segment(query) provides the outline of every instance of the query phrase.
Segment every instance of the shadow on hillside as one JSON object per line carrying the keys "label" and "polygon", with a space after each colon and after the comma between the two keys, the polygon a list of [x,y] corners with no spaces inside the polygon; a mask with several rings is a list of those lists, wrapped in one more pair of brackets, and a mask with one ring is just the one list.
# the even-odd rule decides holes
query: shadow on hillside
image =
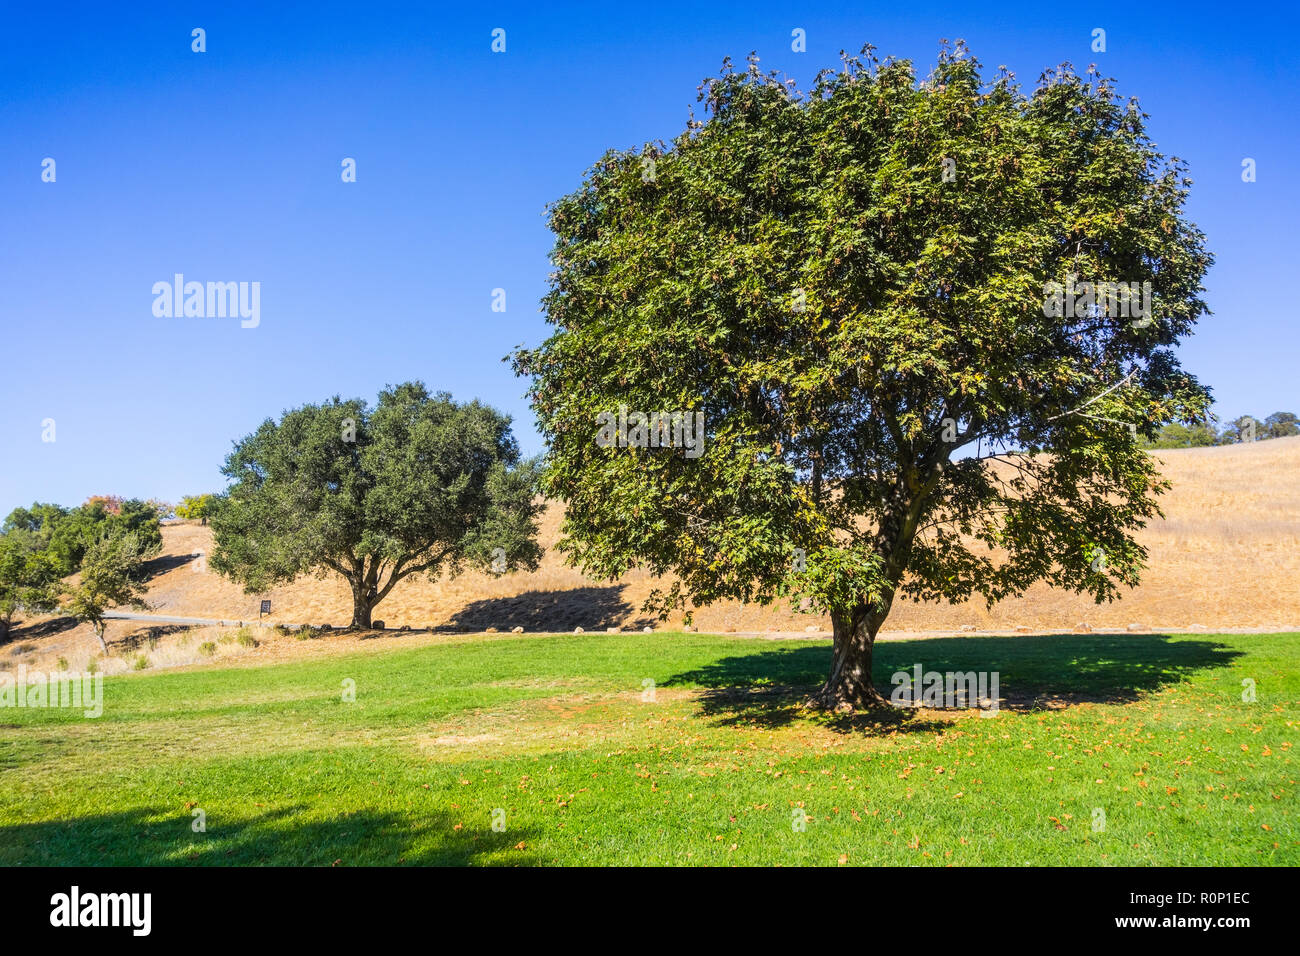
{"label": "shadow on hillside", "polygon": [[178,555],[165,555],[154,558],[141,564],[141,577],[145,582],[177,568],[182,567],[196,560],[198,556],[194,554],[180,554]]}
{"label": "shadow on hillside", "polygon": [[9,640],[0,643],[11,643],[16,640],[26,640],[54,635],[74,629],[79,624],[75,618],[65,616],[55,618],[29,625],[16,626],[10,631]]}
{"label": "shadow on hillside", "polygon": [[266,812],[250,820],[223,821],[218,813],[208,813],[206,833],[193,833],[191,812],[172,809],[161,813],[142,808],[74,819],[0,826],[0,865],[58,865],[309,866],[354,865],[471,865],[487,853],[508,850],[507,864],[530,865],[538,862],[529,851],[512,848],[535,837],[533,832],[515,827],[494,833],[486,816],[480,823],[429,808],[407,816],[369,810],[326,819],[297,819],[312,809],[305,805]]}
{"label": "shadow on hillside", "polygon": [[[175,624],[144,626],[128,634],[120,634],[115,638],[110,634],[105,638],[112,650],[123,653],[128,653],[159,639],[163,636],[185,632],[191,629],[191,625]],[[120,622],[128,625],[136,622]]]}
{"label": "shadow on hillside", "polygon": [[452,618],[452,625],[458,629],[482,630],[488,626],[504,631],[520,625],[526,631],[564,631],[579,627],[589,631],[616,626],[639,629],[654,622],[649,618],[625,621],[634,608],[622,598],[623,585],[593,586],[561,590],[527,591],[515,596],[480,600],[467,605]]}
{"label": "shadow on hillside", "polygon": [[[1035,635],[1011,637],[962,637],[879,642],[874,649],[873,676],[877,689],[887,698],[893,689],[892,674],[921,665],[923,672],[996,672],[999,676],[1000,709],[1015,711],[1044,711],[1084,702],[1125,703],[1185,679],[1194,671],[1225,666],[1242,653],[1210,640],[1172,640],[1169,635],[1090,634],[1086,635]],[[810,715],[801,705],[825,679],[832,658],[828,644],[820,643],[811,646],[765,649],[725,658],[699,669],[672,675],[662,686],[702,685],[701,713],[722,723],[779,726]],[[813,716],[837,730],[929,730],[962,712],[893,708],[876,714]]]}

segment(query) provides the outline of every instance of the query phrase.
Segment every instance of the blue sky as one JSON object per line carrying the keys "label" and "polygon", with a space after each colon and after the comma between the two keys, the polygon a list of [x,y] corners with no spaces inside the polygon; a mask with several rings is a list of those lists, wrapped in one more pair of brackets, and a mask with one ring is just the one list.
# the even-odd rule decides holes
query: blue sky
{"label": "blue sky", "polygon": [[[605,149],[670,138],[681,130],[701,79],[752,50],[802,83],[865,42],[928,67],[942,38],[964,38],[988,69],[1005,63],[1030,87],[1041,70],[1068,59],[1081,69],[1094,60],[1142,103],[1159,147],[1188,161],[1195,184],[1189,206],[1218,260],[1206,283],[1212,314],[1182,349],[1183,363],[1213,387],[1223,416],[1300,409],[1293,297],[1297,211],[1297,15],[1281,4],[958,4],[636,3],[491,5],[218,3],[10,5],[0,17],[0,306],[5,358],[0,376],[0,514],[37,499],[75,505],[94,492],[170,499],[223,486],[219,468],[233,441],[283,409],[336,394],[373,399],[382,386],[416,377],[461,399],[478,397],[513,415],[524,451],[541,451],[523,388],[501,358],[519,343],[538,344],[548,331],[538,307],[548,270],[544,205],[579,185],[582,173]],[[237,319],[154,317],[152,285],[179,272],[189,280],[261,282],[261,325],[245,330]],[[357,183],[340,181],[342,158],[357,160]],[[506,29],[507,53],[491,53],[491,30]],[[1257,160],[1258,181],[1241,182],[1242,158]],[[1107,30],[1107,52],[1090,51],[1093,28]],[[194,27],[206,30],[207,53],[190,51]],[[795,27],[806,30],[807,53],[789,49]],[[494,288],[506,289],[506,313],[491,311]],[[56,160],[56,182],[40,181],[45,157]],[[55,419],[55,442],[41,441],[46,418]]]}

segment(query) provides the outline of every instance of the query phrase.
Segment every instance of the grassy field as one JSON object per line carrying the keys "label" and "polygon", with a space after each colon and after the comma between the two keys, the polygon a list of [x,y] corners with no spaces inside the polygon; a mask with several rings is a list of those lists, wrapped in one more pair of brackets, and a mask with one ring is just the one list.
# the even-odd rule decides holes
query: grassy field
{"label": "grassy field", "polygon": [[[996,670],[1001,674],[1002,710],[992,718],[970,711],[899,711],[873,718],[805,715],[798,702],[824,675],[830,652],[826,640],[774,641],[694,634],[447,637],[425,646],[390,648],[379,638],[368,651],[257,667],[224,665],[108,677],[103,717],[87,721],[76,710],[0,710],[0,864],[522,864],[1297,865],[1300,861],[1293,743],[1300,709],[1300,635],[1037,635],[894,641],[878,645],[875,679],[884,690],[894,670]],[[1245,677],[1257,682],[1257,702],[1241,700]],[[196,809],[205,813],[206,833],[192,830]],[[1105,831],[1093,831],[1095,808],[1105,812]],[[355,682],[355,702],[342,699],[348,680]]]}

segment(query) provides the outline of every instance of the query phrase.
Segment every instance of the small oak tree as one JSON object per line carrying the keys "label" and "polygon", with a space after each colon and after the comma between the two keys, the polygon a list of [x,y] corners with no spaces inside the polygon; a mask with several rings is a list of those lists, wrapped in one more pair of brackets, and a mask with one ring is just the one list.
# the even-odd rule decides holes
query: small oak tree
{"label": "small oak tree", "polygon": [[142,611],[153,609],[144,599],[148,589],[143,577],[143,562],[159,553],[159,545],[143,541],[137,533],[128,531],[104,534],[90,545],[82,558],[78,580],[69,590],[65,610],[77,620],[91,625],[103,649],[107,650],[105,635],[107,624],[106,611],[123,606]]}
{"label": "small oak tree", "polygon": [[[555,332],[541,347],[514,354],[550,448],[542,487],[568,504],[561,550],[591,574],[617,577],[639,563],[676,581],[647,605],[660,611],[727,598],[763,603],[788,595],[830,615],[835,633],[830,676],[811,704],[854,707],[879,701],[871,676],[872,644],[897,594],[929,600],[1003,599],[1039,581],[1108,599],[1136,581],[1146,553],[1132,535],[1154,514],[1163,483],[1139,443],[1171,420],[1197,421],[1207,408],[1207,391],[1180,369],[1172,348],[1205,310],[1200,283],[1211,261],[1201,233],[1182,216],[1189,181],[1179,160],[1162,157],[1144,130],[1144,114],[1093,72],[1049,71],[1028,95],[1005,70],[986,80],[959,42],[921,83],[907,61],[877,61],[869,47],[802,93],[776,74],[729,68],[700,88],[707,111],[671,143],[604,155],[579,189],[550,208],[554,271],[544,305]],[[674,447],[635,447],[646,413],[703,411],[707,438],[702,456]],[[624,405],[637,417],[628,448],[598,440],[600,416]]]}
{"label": "small oak tree", "polygon": [[445,393],[431,394],[416,381],[385,389],[373,410],[359,399],[330,401],[285,412],[278,423],[268,419],[253,433],[237,442],[222,471],[232,483],[211,520],[215,541],[209,566],[255,593],[310,573],[322,577],[333,571],[349,582],[353,600],[352,627],[370,628],[372,611],[402,579],[415,575],[457,574],[466,564],[502,571],[518,567],[536,568],[541,552],[536,542],[535,473],[531,463],[521,461],[508,417],[476,401],[458,405]]}
{"label": "small oak tree", "polygon": [[219,500],[216,495],[209,493],[183,496],[181,503],[175,507],[175,515],[179,518],[189,520],[200,520],[202,525],[206,525],[215,512]]}

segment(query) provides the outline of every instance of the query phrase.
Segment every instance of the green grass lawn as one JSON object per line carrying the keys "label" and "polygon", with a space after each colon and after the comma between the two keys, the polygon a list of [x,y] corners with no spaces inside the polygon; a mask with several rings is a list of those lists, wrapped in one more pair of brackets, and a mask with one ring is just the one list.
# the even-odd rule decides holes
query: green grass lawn
{"label": "green grass lawn", "polygon": [[[970,711],[912,711],[866,717],[806,715],[798,703],[825,676],[828,641],[772,641],[694,634],[462,637],[420,648],[387,649],[271,666],[197,669],[106,678],[104,716],[92,721],[71,710],[0,709],[0,864],[550,864],[1297,865],[1293,740],[1300,706],[1300,635],[1081,635],[953,638],[880,643],[875,681],[886,693],[894,670],[997,670],[1007,705],[991,719]],[[1256,681],[1257,702],[1242,702],[1244,678]],[[192,830],[195,808],[206,814],[206,833]],[[344,680],[355,680],[356,702],[343,701]],[[1105,813],[1105,829],[1094,833],[1096,807]]]}

